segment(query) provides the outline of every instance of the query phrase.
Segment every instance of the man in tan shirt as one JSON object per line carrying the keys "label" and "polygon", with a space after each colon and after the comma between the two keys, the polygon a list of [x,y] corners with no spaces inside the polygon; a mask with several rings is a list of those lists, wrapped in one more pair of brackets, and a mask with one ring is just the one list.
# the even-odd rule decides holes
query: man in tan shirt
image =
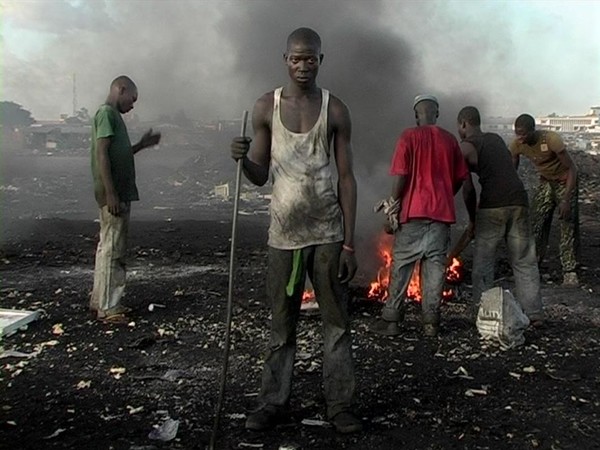
{"label": "man in tan shirt", "polygon": [[563,286],[578,286],[577,267],[577,256],[579,245],[578,184],[577,168],[566,150],[565,144],[559,134],[551,131],[535,130],[535,119],[527,114],[522,114],[515,120],[515,130],[516,138],[510,146],[514,164],[517,169],[521,155],[527,157],[533,164],[540,176],[539,184],[533,200],[533,229],[535,236],[538,262],[542,261],[547,247],[554,210],[558,207],[559,217],[561,221],[559,249],[563,275]]}

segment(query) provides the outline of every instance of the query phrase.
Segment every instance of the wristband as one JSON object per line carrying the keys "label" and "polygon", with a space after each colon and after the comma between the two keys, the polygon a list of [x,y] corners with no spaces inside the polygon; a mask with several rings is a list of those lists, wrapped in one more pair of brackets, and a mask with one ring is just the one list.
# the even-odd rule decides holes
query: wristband
{"label": "wristband", "polygon": [[345,244],[343,244],[342,249],[350,253],[354,253],[355,252],[354,248]]}

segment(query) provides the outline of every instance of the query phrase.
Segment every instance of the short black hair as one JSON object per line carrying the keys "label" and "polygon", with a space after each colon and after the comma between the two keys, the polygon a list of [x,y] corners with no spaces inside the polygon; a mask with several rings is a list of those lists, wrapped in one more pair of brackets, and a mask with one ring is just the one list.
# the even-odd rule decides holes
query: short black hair
{"label": "short black hair", "polygon": [[477,108],[473,106],[466,106],[460,110],[459,115],[458,113],[457,121],[460,123],[464,121],[473,126],[481,126],[481,119],[480,114]]}
{"label": "short black hair", "polygon": [[292,43],[300,42],[304,42],[308,43],[313,44],[317,47],[320,52],[321,48],[321,39],[318,33],[312,29],[306,27],[302,27],[295,30],[288,36],[287,43],[287,49],[289,49]]}
{"label": "short black hair", "polygon": [[515,128],[521,128],[527,131],[531,131],[535,130],[535,120],[531,115],[527,114],[521,114],[521,115],[517,117],[514,124]]}

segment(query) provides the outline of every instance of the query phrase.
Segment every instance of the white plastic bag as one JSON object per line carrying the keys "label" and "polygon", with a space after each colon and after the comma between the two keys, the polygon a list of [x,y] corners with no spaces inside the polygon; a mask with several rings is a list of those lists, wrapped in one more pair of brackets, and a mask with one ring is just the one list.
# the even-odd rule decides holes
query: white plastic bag
{"label": "white plastic bag", "polygon": [[476,325],[482,339],[497,342],[505,349],[514,347],[523,344],[525,340],[523,332],[529,324],[529,320],[523,311],[520,305],[510,291],[495,287],[482,293],[481,303],[477,315]]}

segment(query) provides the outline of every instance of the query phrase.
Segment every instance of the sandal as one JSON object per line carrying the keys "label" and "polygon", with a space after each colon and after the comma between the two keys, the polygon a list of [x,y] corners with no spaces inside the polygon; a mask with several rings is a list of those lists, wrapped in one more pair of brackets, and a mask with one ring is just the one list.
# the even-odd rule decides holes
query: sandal
{"label": "sandal", "polygon": [[131,321],[130,320],[126,315],[121,313],[116,313],[118,314],[113,314],[103,317],[98,317],[98,320],[103,323],[108,324],[127,324]]}
{"label": "sandal", "polygon": [[128,323],[129,319],[125,316],[133,310],[128,307],[121,305],[116,306],[116,307],[103,311],[98,310],[96,313],[96,318],[100,321],[107,323]]}

